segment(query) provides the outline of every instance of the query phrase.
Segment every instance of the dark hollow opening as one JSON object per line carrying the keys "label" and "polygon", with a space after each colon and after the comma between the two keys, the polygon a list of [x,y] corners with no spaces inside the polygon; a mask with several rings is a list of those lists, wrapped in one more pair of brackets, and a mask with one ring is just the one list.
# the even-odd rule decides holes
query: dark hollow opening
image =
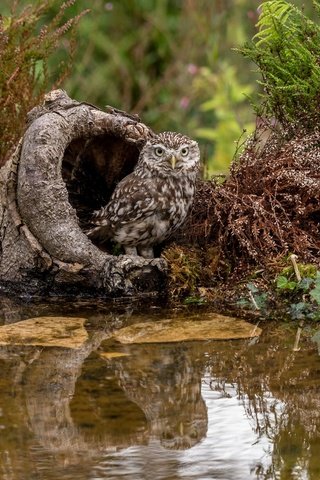
{"label": "dark hollow opening", "polygon": [[98,210],[107,203],[118,182],[127,175],[132,172],[137,162],[139,155],[139,150],[137,146],[122,139],[108,135],[102,135],[91,138],[89,140],[82,138],[72,141],[66,149],[62,165],[62,176],[67,188],[71,206],[75,209],[79,219],[80,227],[85,230],[88,226],[90,218],[94,210]]}

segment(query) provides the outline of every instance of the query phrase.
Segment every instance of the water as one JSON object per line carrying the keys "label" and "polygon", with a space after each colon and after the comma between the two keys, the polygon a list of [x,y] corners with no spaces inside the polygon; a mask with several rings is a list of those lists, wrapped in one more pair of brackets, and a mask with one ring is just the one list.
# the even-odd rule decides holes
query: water
{"label": "water", "polygon": [[[89,338],[80,349],[50,347],[0,346],[0,478],[6,480],[98,480],[102,479],[159,480],[197,479],[201,480],[294,479],[320,479],[320,359],[315,345],[303,336],[300,351],[293,352],[296,325],[264,325],[262,337],[255,340],[188,342],[172,344],[121,345],[112,339],[112,330],[139,320],[139,305],[107,305],[96,301],[94,305],[85,302],[60,304],[54,301],[21,305],[2,299],[1,310],[2,325],[38,315],[85,316]],[[141,317],[156,321],[165,315],[161,310],[148,306]]]}

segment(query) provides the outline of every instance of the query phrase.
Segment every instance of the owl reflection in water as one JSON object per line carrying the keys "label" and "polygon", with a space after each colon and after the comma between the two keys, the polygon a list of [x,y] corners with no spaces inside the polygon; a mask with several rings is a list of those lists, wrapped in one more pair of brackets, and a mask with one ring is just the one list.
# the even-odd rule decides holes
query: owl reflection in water
{"label": "owl reflection in water", "polygon": [[91,237],[98,237],[104,240],[110,239],[123,246],[126,254],[131,255],[140,255],[146,258],[153,258],[153,246],[159,244],[169,237],[176,229],[182,225],[192,205],[195,192],[195,186],[200,164],[200,154],[197,142],[182,134],[171,132],[163,132],[153,137],[146,142],[140,153],[138,161],[133,172],[120,181],[113,193],[107,205],[94,213],[91,222],[94,226],[87,234]]}

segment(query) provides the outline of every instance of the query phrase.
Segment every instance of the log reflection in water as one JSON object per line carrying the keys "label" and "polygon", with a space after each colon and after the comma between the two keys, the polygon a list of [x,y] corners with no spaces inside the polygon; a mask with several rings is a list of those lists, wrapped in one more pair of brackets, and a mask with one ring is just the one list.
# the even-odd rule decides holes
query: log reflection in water
{"label": "log reflection in water", "polygon": [[[236,395],[242,404],[258,442],[260,437],[269,438],[271,465],[268,461],[265,466],[254,465],[255,478],[290,478],[291,472],[304,471],[309,479],[319,478],[319,467],[316,462],[320,451],[319,431],[320,427],[319,381],[320,359],[314,346],[302,341],[300,352],[292,352],[294,333],[284,338],[277,332],[273,335],[266,333],[256,342],[195,342],[175,344],[120,345],[110,338],[109,326],[114,322],[118,328],[127,321],[126,315],[108,318],[108,332],[104,315],[99,329],[92,316],[88,341],[79,349],[20,347],[4,347],[0,349],[1,387],[0,404],[1,426],[5,435],[0,435],[0,450],[6,454],[1,454],[2,470],[8,478],[20,478],[17,472],[25,472],[26,477],[32,478],[32,464],[45,460],[56,469],[68,465],[80,465],[83,472],[90,469],[99,454],[102,459],[108,453],[130,446],[154,445],[154,451],[159,452],[159,443],[166,449],[184,450],[196,445],[209,434],[213,443],[219,444],[218,434],[213,431],[208,432],[207,410],[201,394],[201,379],[205,378],[220,398],[226,396],[223,413],[229,415],[227,395]],[[109,350],[128,355],[120,357],[111,354]],[[237,390],[228,389],[228,385],[236,386]],[[178,459],[178,452],[171,452]]]}
{"label": "log reflection in water", "polygon": [[201,395],[201,380],[203,372],[202,349],[198,353],[190,346],[183,344],[158,344],[146,345],[127,346],[125,351],[131,351],[131,357],[116,358],[110,361],[111,367],[119,381],[119,384],[129,399],[139,405],[146,417],[149,427],[149,433],[151,438],[159,439],[163,447],[171,449],[186,449],[195,445],[206,435],[208,422],[206,405]]}
{"label": "log reflection in water", "polygon": [[[14,418],[21,431],[31,430],[36,440],[46,449],[52,452],[67,452],[75,454],[86,452],[91,455],[100,450],[112,448],[123,448],[133,445],[145,444],[152,439],[158,439],[165,448],[182,449],[189,448],[197,443],[205,436],[207,427],[207,413],[205,404],[201,396],[201,378],[203,367],[199,358],[194,359],[194,353],[188,347],[173,345],[138,346],[125,347],[130,356],[106,360],[95,352],[103,340],[111,335],[103,331],[92,331],[86,344],[78,349],[21,347],[2,347],[0,354],[4,364],[3,371],[7,371],[7,382],[13,381],[14,402],[20,414]],[[118,387],[111,381],[112,377],[118,378]],[[12,411],[12,403],[8,403]]]}

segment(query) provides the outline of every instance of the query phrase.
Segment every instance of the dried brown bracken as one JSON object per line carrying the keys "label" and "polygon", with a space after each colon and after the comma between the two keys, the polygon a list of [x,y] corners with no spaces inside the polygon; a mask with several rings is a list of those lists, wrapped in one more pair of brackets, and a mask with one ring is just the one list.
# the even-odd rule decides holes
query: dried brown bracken
{"label": "dried brown bracken", "polygon": [[[44,0],[40,2],[29,2],[30,4],[23,6],[21,2],[13,1],[10,6],[11,12],[9,17],[0,16],[0,112],[0,166],[4,165],[13,152],[14,148],[26,127],[25,123],[27,112],[42,101],[44,95],[52,86],[57,87],[61,85],[70,72],[75,51],[75,28],[80,20],[89,10],[84,10],[79,14],[67,20],[65,18],[66,10],[74,4],[75,0],[70,0],[61,4],[58,8],[56,15],[52,15],[53,0]],[[61,61],[53,56],[58,52],[61,56]],[[50,62],[53,58],[54,73],[50,67]],[[39,23],[48,22],[40,28]]]}
{"label": "dried brown bracken", "polygon": [[182,233],[185,242],[197,243],[203,246],[215,244],[219,245],[224,255],[236,270],[259,264],[266,265],[273,258],[290,253],[298,254],[301,261],[312,262],[319,265],[320,237],[319,223],[320,217],[320,131],[317,126],[311,131],[297,125],[290,126],[290,130],[279,129],[271,132],[262,146],[260,132],[255,134],[248,142],[244,151],[238,160],[234,161],[229,176],[221,186],[215,180],[200,183],[192,214],[186,227]]}

